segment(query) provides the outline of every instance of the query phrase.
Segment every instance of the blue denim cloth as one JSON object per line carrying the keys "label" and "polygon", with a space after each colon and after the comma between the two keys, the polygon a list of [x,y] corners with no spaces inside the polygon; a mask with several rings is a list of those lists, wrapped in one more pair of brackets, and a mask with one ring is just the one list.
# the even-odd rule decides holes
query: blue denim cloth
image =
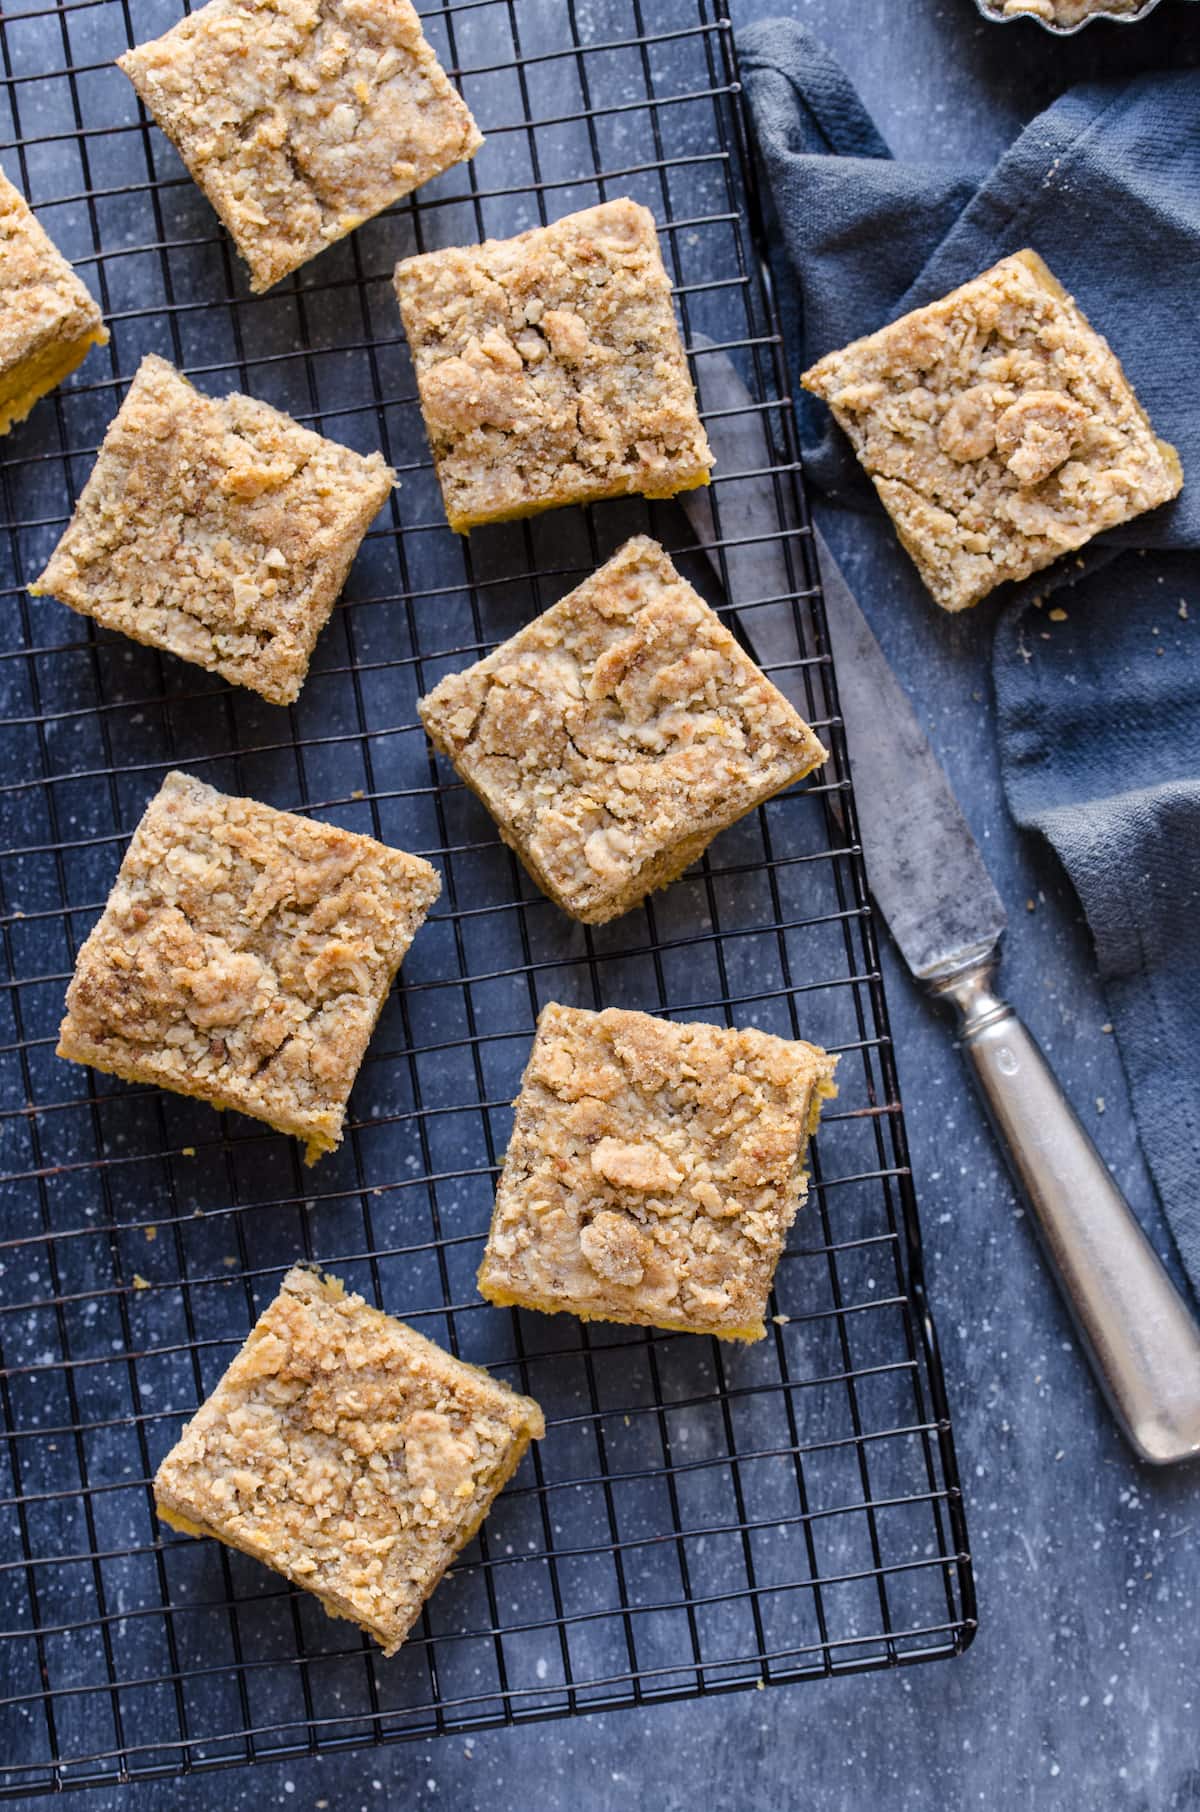
{"label": "blue denim cloth", "polygon": [[[839,65],[803,26],[787,18],[750,27],[738,35],[742,69],[758,140],[776,254],[789,258],[799,284],[780,284],[790,349],[798,367],[960,284],[1008,253],[1033,245],[1115,347],[1158,432],[1177,446],[1189,479],[1179,500],[1104,536],[1087,550],[1008,593],[1003,608],[980,606],[980,632],[995,617],[993,672],[1006,795],[1015,820],[1048,836],[1071,877],[1091,928],[1145,1150],[1191,1282],[1200,1295],[1200,281],[1200,71],[1169,72],[1075,88],[1029,125],[992,171],[896,162]],[[832,506],[878,512],[873,492],[824,406],[806,397],[797,410],[808,477]],[[913,610],[933,609],[898,543],[880,548],[887,588]],[[1050,622],[1039,607],[1050,592],[1067,617]]]}

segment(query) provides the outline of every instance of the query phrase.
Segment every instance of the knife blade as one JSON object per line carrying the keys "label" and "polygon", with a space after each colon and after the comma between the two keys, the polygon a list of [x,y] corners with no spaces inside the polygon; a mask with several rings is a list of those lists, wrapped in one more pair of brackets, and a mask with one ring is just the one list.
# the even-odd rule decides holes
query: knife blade
{"label": "knife blade", "polygon": [[[818,534],[817,544],[841,709],[856,773],[869,777],[870,784],[856,790],[856,808],[872,893],[908,966],[920,981],[932,980],[997,947],[1008,918],[956,798],[909,701],[826,545]],[[920,836],[913,835],[914,818],[919,819]]]}
{"label": "knife blade", "polygon": [[[870,890],[909,969],[932,997],[954,1008],[960,1043],[1014,1176],[1030,1202],[1039,1236],[1102,1391],[1133,1450],[1150,1463],[1165,1464],[1200,1456],[1200,1330],[1031,1035],[992,984],[1007,916],[962,811],[907,698],[830,552],[816,537],[841,713],[855,778],[855,799]],[[728,593],[748,645],[785,694],[796,692],[799,652],[792,609],[793,588],[781,529],[795,526],[786,482],[776,488],[771,448],[760,411],[727,355],[702,340],[696,344],[697,387],[715,457],[722,526],[737,524],[719,540],[712,500],[701,490],[681,499],[693,528]]]}

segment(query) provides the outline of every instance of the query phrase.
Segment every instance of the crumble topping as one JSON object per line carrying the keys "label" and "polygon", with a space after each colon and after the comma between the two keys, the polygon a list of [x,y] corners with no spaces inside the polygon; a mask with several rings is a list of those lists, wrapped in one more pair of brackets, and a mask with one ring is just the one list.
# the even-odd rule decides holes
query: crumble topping
{"label": "crumble topping", "polygon": [[31,593],[52,596],[84,616],[253,689],[275,704],[291,703],[299,694],[314,649],[367,529],[391,491],[395,476],[377,452],[365,457],[294,422],[268,405],[236,393],[219,400],[200,393],[163,359],[151,354],[142,361],[124,404],[110,426],[70,523]]}
{"label": "crumble topping", "polygon": [[595,1013],[551,1003],[542,1012],[520,1095],[478,1286],[492,1302],[745,1339],[759,1339],[775,1268],[806,1187],[803,1159],[823,1101],[833,1094],[834,1059],[817,1047],[756,1031],[669,1022],[639,1012],[611,1009]]}
{"label": "crumble topping", "polygon": [[307,1141],[308,1161],[339,1143],[347,1099],[378,1016],[403,956],[441,887],[429,863],[365,837],[220,792],[185,774],[172,772],[146,810],[123,861],[103,916],[80,951],[60,1032],[58,1055],[128,1079],[149,1082],[244,1112]]}
{"label": "crumble topping", "polygon": [[470,158],[483,142],[470,112],[441,68],[409,0],[213,0],[158,39],[137,47],[117,60],[226,226],[251,271],[251,288],[260,293],[369,218],[459,161]]}
{"label": "crumble topping", "polygon": [[1088,540],[1177,495],[1183,480],[1176,450],[1157,438],[1115,355],[1034,252],[1014,254],[947,297],[824,358],[803,377],[804,386],[826,400],[849,436],[933,598],[950,611],[967,608],[1004,581],[1022,579]]}
{"label": "crumble topping", "polygon": [[1126,18],[1135,16],[1144,8],[1145,0],[988,0],[989,10],[1005,18],[1026,15],[1034,16],[1048,23],[1073,26],[1090,17]]}
{"label": "crumble topping", "polygon": [[319,1597],[330,1615],[348,1618],[367,1630],[390,1656],[399,1646],[446,1567],[477,1529],[531,1440],[545,1434],[539,1405],[344,1291],[338,1281],[295,1267],[217,1386],[160,1466],[154,1482],[156,1505],[164,1521],[246,1551]]}
{"label": "crumble topping", "polygon": [[578,588],[482,661],[442,680],[418,706],[430,738],[482,800],[536,881],[565,910],[588,923],[612,919],[684,870],[720,830],[827,759],[824,747],[780,692],[770,683],[655,542],[643,536],[632,540]]}
{"label": "crumble topping", "polygon": [[399,263],[394,280],[447,515],[456,531],[554,506],[632,493],[662,498],[707,482],[713,458],[699,418],[652,214],[631,200],[620,198],[508,239],[424,254]]}

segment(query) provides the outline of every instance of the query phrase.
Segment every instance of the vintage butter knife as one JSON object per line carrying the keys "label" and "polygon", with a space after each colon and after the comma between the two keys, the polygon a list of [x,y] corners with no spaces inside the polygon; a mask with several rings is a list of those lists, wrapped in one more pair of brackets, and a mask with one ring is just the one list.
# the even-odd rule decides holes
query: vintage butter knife
{"label": "vintage butter knife", "polygon": [[[857,811],[871,891],[910,970],[928,992],[956,1012],[958,1036],[1014,1175],[1028,1197],[1046,1254],[1112,1410],[1135,1451],[1150,1463],[1165,1464],[1200,1455],[1200,1330],[1028,1030],[993,986],[1006,915],[962,812],[902,689],[832,557],[817,539],[843,721],[854,773]],[[792,590],[779,538],[779,502],[772,479],[759,476],[773,464],[760,414],[728,357],[700,342],[697,383],[719,473],[752,475],[724,479],[720,493],[725,565],[732,602],[786,598]],[[758,659],[767,667],[783,668],[798,654],[789,606],[769,607],[740,619]],[[714,542],[714,520],[709,496],[697,491],[682,501],[703,545]],[[776,682],[787,692],[787,671],[775,671]]]}

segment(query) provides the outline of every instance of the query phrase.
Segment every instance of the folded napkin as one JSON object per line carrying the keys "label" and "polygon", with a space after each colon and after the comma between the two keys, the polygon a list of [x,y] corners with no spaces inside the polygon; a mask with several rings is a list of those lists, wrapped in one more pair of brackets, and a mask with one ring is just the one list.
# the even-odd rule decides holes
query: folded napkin
{"label": "folded napkin", "polygon": [[[1048,836],[1076,886],[1090,926],[1144,1147],[1185,1267],[1200,1296],[1200,354],[1200,70],[1164,73],[1074,88],[1031,124],[990,172],[894,161],[840,66],[806,28],[784,18],[744,29],[737,41],[770,201],[773,252],[789,257],[800,282],[780,285],[791,352],[800,370],[831,349],[941,295],[1026,244],[1037,249],[1118,353],[1158,432],[1180,449],[1186,486],[1176,503],[1137,519],[1008,594],[1004,608],[976,607],[979,634],[995,626],[993,666],[1005,787],[1014,818]],[[873,491],[825,408],[806,396],[797,409],[808,477],[830,504],[879,513]],[[935,611],[898,543],[871,538],[880,579],[905,609]]]}

